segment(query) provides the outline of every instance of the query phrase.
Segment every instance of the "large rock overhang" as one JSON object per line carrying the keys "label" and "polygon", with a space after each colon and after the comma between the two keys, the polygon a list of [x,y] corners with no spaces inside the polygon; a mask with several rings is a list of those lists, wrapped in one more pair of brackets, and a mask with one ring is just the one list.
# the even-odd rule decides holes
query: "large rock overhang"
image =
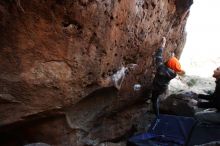
{"label": "large rock overhang", "polygon": [[[85,99],[100,90],[107,91],[99,82],[110,76],[123,65],[134,63],[138,64],[138,68],[127,75],[120,90],[115,95],[118,101],[123,101],[122,104],[117,102],[109,102],[108,106],[115,107],[109,109],[121,109],[141,99],[144,92],[138,93],[133,93],[133,85],[140,82],[146,90],[150,89],[154,73],[153,56],[154,52],[160,45],[161,37],[164,36],[168,39],[164,56],[167,59],[169,52],[173,51],[180,57],[186,38],[185,27],[190,6],[193,2],[190,0],[114,0],[53,0],[49,1],[41,0],[1,0],[0,5],[0,83],[0,126],[3,127],[7,125],[24,122],[49,116],[64,115],[78,104],[89,100]],[[116,90],[110,87],[110,88],[114,94]]]}

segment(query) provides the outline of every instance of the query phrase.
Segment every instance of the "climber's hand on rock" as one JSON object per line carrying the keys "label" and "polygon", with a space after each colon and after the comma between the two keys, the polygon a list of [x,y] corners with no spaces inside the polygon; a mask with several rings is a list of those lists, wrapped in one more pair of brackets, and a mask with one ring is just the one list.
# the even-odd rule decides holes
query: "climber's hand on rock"
{"label": "climber's hand on rock", "polygon": [[166,44],[166,38],[164,37],[162,37],[162,43],[161,47],[164,48]]}

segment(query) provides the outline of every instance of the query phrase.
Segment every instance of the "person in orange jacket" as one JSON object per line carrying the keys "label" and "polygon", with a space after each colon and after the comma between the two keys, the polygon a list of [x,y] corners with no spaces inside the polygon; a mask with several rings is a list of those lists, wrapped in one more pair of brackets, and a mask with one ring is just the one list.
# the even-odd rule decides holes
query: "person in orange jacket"
{"label": "person in orange jacket", "polygon": [[175,78],[177,74],[182,75],[186,74],[185,73],[185,71],[181,69],[181,67],[180,63],[177,58],[173,55],[171,56],[167,62],[164,62],[163,57],[163,51],[166,44],[166,39],[164,36],[163,38],[161,47],[157,50],[155,56],[156,72],[155,77],[153,81],[153,86],[152,95],[151,99],[153,108],[154,111],[157,116],[159,115],[159,99],[160,95],[164,93],[167,90],[169,82],[174,78]]}

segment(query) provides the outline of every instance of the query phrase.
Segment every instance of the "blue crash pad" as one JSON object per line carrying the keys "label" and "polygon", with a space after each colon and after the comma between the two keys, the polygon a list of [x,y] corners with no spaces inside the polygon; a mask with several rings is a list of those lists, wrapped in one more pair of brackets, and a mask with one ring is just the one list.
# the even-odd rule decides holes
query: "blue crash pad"
{"label": "blue crash pad", "polygon": [[190,117],[186,117],[170,115],[160,115],[156,118],[155,118],[150,127],[146,133],[137,134],[137,135],[131,137],[128,141],[128,145],[131,146],[180,146],[185,145],[190,136],[190,134],[193,128],[196,124],[196,120],[194,118]]}

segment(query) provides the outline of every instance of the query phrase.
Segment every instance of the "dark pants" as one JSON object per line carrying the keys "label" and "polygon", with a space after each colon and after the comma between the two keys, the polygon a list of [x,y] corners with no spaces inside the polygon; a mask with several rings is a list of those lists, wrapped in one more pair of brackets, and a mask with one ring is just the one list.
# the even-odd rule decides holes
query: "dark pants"
{"label": "dark pants", "polygon": [[160,101],[159,96],[165,92],[166,90],[167,89],[163,89],[161,90],[153,90],[152,93],[151,102],[152,100],[152,107],[155,114],[157,117],[159,114],[159,103]]}

